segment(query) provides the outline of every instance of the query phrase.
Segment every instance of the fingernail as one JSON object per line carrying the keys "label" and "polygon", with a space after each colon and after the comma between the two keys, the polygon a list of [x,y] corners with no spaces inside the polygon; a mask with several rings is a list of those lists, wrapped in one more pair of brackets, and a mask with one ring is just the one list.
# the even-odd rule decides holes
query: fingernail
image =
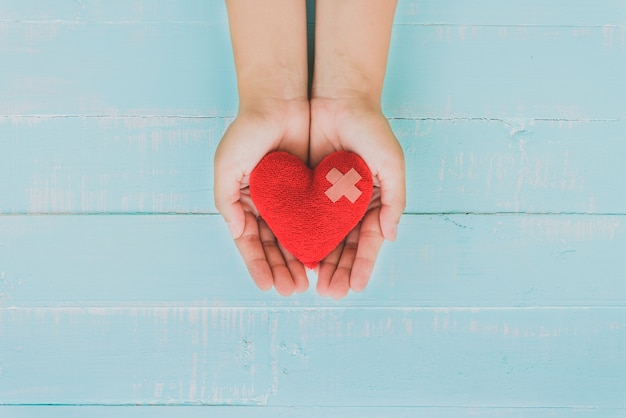
{"label": "fingernail", "polygon": [[235,225],[231,222],[227,222],[227,225],[231,235],[233,239],[237,238],[236,234],[237,232],[235,229]]}

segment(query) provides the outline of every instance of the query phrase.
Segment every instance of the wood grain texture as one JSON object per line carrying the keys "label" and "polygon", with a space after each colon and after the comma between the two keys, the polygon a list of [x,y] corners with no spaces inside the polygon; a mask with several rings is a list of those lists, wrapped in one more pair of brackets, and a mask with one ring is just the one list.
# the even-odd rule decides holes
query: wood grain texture
{"label": "wood grain texture", "polygon": [[[235,76],[224,10],[220,8],[209,14],[222,17],[218,24],[200,20],[182,21],[164,14],[159,20],[46,20],[42,21],[12,20],[0,21],[0,50],[11,65],[0,68],[0,114],[15,115],[51,114],[62,115],[178,115],[233,116],[237,109]],[[391,117],[495,118],[514,117],[561,119],[624,119],[625,87],[620,81],[626,70],[624,27],[613,24],[578,26],[565,24],[541,25],[473,24],[395,24],[390,51],[389,68],[383,102],[386,114]],[[603,9],[611,18],[624,21],[624,6],[613,0],[613,8]],[[562,2],[553,2],[551,10],[567,7]],[[538,7],[533,13],[549,17]],[[446,10],[465,10],[467,6],[456,9],[447,5]]]}
{"label": "wood grain texture", "polygon": [[0,406],[0,416],[15,418],[38,418],[42,416],[70,418],[82,418],[86,416],[94,418],[108,418],[113,414],[120,418],[203,418],[207,417],[232,418],[312,418],[320,417],[339,418],[358,416],[366,416],[370,418],[404,418],[408,417],[453,418],[479,417],[488,418],[555,418],[569,417],[584,418],[622,418],[626,411],[620,408],[524,408],[464,407],[448,408],[426,407],[422,408],[406,407],[328,407],[310,406],[304,407],[226,406],[222,407],[216,406],[117,406],[113,407],[101,406],[35,406],[7,407]]}
{"label": "wood grain texture", "polygon": [[200,22],[121,22],[117,23],[73,21],[12,21],[0,23],[0,51],[5,61],[12,64],[0,69],[0,114],[11,115],[191,115],[195,116],[223,114],[217,108],[226,109],[233,115],[237,102],[235,78],[227,26]]}
{"label": "wood grain texture", "polygon": [[626,332],[626,308],[375,308],[279,309],[231,308],[12,308],[0,310],[4,348],[1,353],[4,362],[0,384],[0,398],[7,404],[205,404],[214,405],[233,404],[347,406],[356,398],[361,406],[465,407],[496,405],[503,407],[626,407],[623,394],[626,390],[624,346],[615,342],[624,340]]}
{"label": "wood grain texture", "polygon": [[567,2],[556,0],[547,1],[537,0],[512,0],[508,1],[505,8],[499,0],[477,0],[470,3],[462,0],[399,0],[395,22],[396,24],[449,25],[515,26],[547,26],[582,27],[605,26],[624,26],[625,22],[626,5],[622,2],[611,0],[599,0],[592,2],[584,0],[572,0]]}
{"label": "wood grain texture", "polygon": [[[442,309],[406,308],[401,310],[380,308],[368,310],[350,309],[313,310],[301,312],[287,311],[271,319],[275,333],[271,350],[279,369],[276,395],[270,397],[270,404],[293,403],[315,405],[345,405],[357,397],[361,405],[435,406],[446,407],[487,405],[537,407],[585,407],[606,406],[623,408],[626,404],[623,395],[626,391],[624,345],[614,343],[625,338],[626,308],[590,309],[573,308],[555,309],[511,309],[485,308]],[[319,374],[319,370],[338,370],[338,373]]]}
{"label": "wood grain texture", "polygon": [[626,115],[626,85],[622,82],[622,74],[626,72],[626,38],[624,29],[596,27],[587,28],[527,26],[441,26],[401,25],[394,28],[388,68],[395,68],[388,74],[383,101],[388,117],[476,118],[528,118],[577,120],[596,119],[623,119]]}
{"label": "wood grain texture", "polygon": [[[109,117],[0,117],[0,178],[0,213],[214,213],[212,155],[231,118]],[[626,194],[614,192],[622,188],[626,174],[626,121],[545,121],[518,119],[463,120],[392,119],[391,124],[404,149],[407,163],[408,213],[452,213],[456,212],[495,213],[503,212],[616,214],[626,212]],[[603,170],[594,168],[601,163]]]}
{"label": "wood grain texture", "polygon": [[[585,0],[573,0],[566,2],[559,0],[544,1],[540,0],[509,0],[506,8],[497,0],[475,0],[471,4],[461,0],[399,0],[394,24],[450,24],[499,25],[504,26],[527,25],[560,26],[623,26],[626,22],[624,18],[625,6],[622,2],[614,0],[597,0],[591,3]],[[142,22],[169,21],[202,22],[225,25],[226,10],[223,1],[209,0],[187,0],[183,7],[177,0],[153,0],[149,2],[142,0],[82,0],[78,2],[64,2],[52,3],[47,0],[23,0],[2,5],[2,21],[53,21],[122,22],[127,21]],[[314,2],[308,0],[307,5],[310,10],[314,10]],[[309,18],[309,23],[314,23],[314,13]]]}
{"label": "wood grain texture", "polygon": [[567,306],[626,307],[626,266],[621,262],[626,246],[626,223],[623,216],[557,215],[410,215],[403,218],[397,242],[384,244],[371,282],[365,291],[338,302],[317,297],[313,288],[304,294],[282,299],[275,291],[261,292],[253,284],[220,216],[106,216],[0,216],[0,302],[3,307],[159,306],[314,307],[354,306],[369,307],[518,307]]}
{"label": "wood grain texture", "polygon": [[1,6],[2,15],[0,20],[8,22],[21,22],[25,21],[44,22],[54,21],[120,23],[125,22],[147,23],[164,21],[173,22],[198,22],[222,25],[227,24],[225,5],[223,1],[208,0],[186,0],[183,6],[177,0],[89,0],[58,2],[51,2],[47,0],[25,0],[18,2],[7,2]]}
{"label": "wood grain texture", "polygon": [[[223,0],[0,1],[0,373],[0,417],[320,417],[626,417],[626,195],[623,191],[626,168],[626,2],[619,0],[475,0],[399,0],[393,32],[382,107],[406,154],[408,201],[396,244],[384,244],[368,289],[338,302],[318,297],[313,289],[290,298],[256,290],[213,204],[213,153],[238,106],[226,11]],[[312,34],[314,13],[307,23]]]}
{"label": "wood grain texture", "polygon": [[259,367],[268,363],[268,320],[266,312],[257,310],[182,308],[102,308],[0,309],[3,368],[0,383],[0,398],[3,404],[108,404],[112,405],[153,404],[265,404],[271,387],[271,377],[267,367]]}
{"label": "wood grain texture", "polygon": [[[1,213],[114,212],[213,212],[211,155],[217,141],[236,112],[235,80],[224,10],[210,2],[205,11],[192,18],[193,5],[170,14],[173,4],[154,5],[141,12],[114,5],[90,4],[71,13],[94,13],[88,17],[67,21],[68,11],[58,10],[61,20],[2,20],[0,48],[10,65],[0,67],[0,139],[2,154]],[[614,192],[623,178],[625,86],[621,81],[626,70],[623,30],[613,25],[600,27],[592,22],[542,24],[472,24],[481,13],[466,13],[470,27],[455,23],[436,25],[396,23],[383,105],[408,156],[409,212],[540,212],[623,213],[624,194]],[[424,2],[414,14],[402,11],[417,7],[415,2],[401,2],[398,15],[435,19],[437,2]],[[554,16],[538,6],[531,16]],[[619,19],[620,5],[613,5],[612,19]],[[610,8],[596,8],[605,19]],[[598,161],[606,161],[601,171],[594,168]],[[188,161],[195,161],[196,170],[189,170]],[[149,16],[161,10],[160,20]],[[184,145],[192,136],[193,146]]]}
{"label": "wood grain texture", "polygon": [[0,154],[0,175],[4,180],[0,185],[0,213],[216,213],[213,202],[213,153],[229,121],[222,118],[111,117],[16,117],[0,119],[0,146],[6,151]]}

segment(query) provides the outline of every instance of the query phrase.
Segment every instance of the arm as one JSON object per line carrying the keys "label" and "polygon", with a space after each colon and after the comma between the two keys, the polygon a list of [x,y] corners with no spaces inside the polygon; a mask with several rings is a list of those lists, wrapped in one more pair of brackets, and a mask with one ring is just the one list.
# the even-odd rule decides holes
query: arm
{"label": "arm", "polygon": [[396,0],[318,0],[316,14],[316,36],[314,77],[312,88],[312,98],[345,99],[360,100],[366,102],[374,108],[379,109],[382,92],[391,33],[396,4]]}
{"label": "arm", "polygon": [[241,0],[226,0],[239,91],[239,108],[238,115],[227,130],[216,151],[214,167],[214,190],[216,206],[224,218],[246,265],[257,286],[265,290],[274,286],[283,295],[306,290],[308,283],[303,266],[281,248],[265,223],[257,218],[258,214],[250,199],[248,190],[249,174],[266,153],[277,150],[285,150],[307,161],[308,153],[309,109],[307,97],[306,14],[304,1],[282,0],[255,1]]}
{"label": "arm", "polygon": [[364,290],[372,272],[377,255],[384,239],[395,240],[399,221],[405,206],[405,176],[403,152],[382,112],[380,105],[396,0],[318,0],[316,14],[316,40],[315,63],[311,103],[310,150],[311,164],[316,165],[326,154],[342,148],[360,154],[371,170],[377,187],[369,210],[361,223],[346,239],[344,245],[330,254],[320,267],[318,281],[318,290],[321,294],[342,297],[351,289],[357,291]]}

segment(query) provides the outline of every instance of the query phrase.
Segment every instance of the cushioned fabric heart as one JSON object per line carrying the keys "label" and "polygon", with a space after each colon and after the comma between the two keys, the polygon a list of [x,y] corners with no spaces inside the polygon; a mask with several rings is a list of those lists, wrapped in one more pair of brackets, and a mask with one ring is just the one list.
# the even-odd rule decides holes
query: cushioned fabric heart
{"label": "cushioned fabric heart", "polygon": [[265,221],[283,247],[309,268],[313,268],[336,247],[360,221],[367,210],[372,195],[373,185],[371,173],[365,162],[354,152],[338,151],[327,156],[313,171],[298,158],[286,152],[273,152],[263,158],[250,175],[250,194],[259,214]]}

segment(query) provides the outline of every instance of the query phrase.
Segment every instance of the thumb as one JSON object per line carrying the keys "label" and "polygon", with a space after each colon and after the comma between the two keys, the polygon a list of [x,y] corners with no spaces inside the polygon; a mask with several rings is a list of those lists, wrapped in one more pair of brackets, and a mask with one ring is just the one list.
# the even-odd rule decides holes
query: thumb
{"label": "thumb", "polygon": [[233,239],[239,238],[243,233],[245,225],[245,214],[241,200],[241,181],[240,176],[230,170],[219,169],[217,163],[214,175],[214,193],[215,205],[217,209],[221,214],[226,222]]}
{"label": "thumb", "polygon": [[402,215],[403,210],[392,206],[383,205],[381,209],[380,216],[380,223],[384,238],[390,241],[395,241],[397,237],[398,224]]}
{"label": "thumb", "polygon": [[382,206],[380,214],[380,223],[384,238],[390,241],[396,241],[398,225],[406,205],[406,193],[404,159],[402,158],[400,163],[391,165],[385,172],[380,172],[378,178],[380,183],[381,201]]}
{"label": "thumb", "polygon": [[241,202],[237,201],[229,204],[219,206],[216,199],[216,205],[218,209],[222,215],[229,229],[231,235],[233,239],[239,238],[243,233],[245,225],[245,214]]}

